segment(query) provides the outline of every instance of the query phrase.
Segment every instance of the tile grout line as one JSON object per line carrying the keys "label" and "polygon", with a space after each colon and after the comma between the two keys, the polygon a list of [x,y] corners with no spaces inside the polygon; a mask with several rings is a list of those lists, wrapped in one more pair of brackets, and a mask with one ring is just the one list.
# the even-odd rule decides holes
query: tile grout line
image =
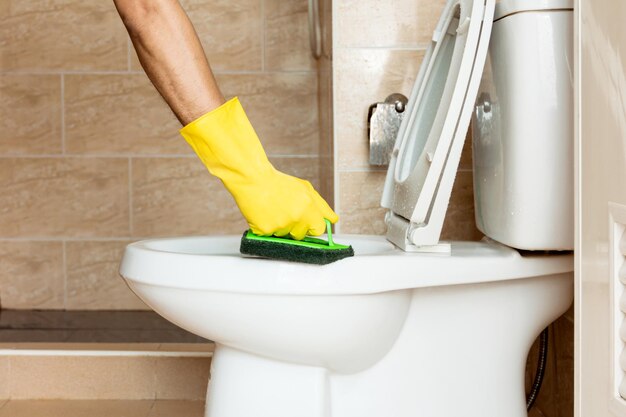
{"label": "tile grout line", "polygon": [[129,232],[130,236],[134,236],[134,229],[133,208],[133,193],[132,178],[133,174],[132,165],[132,159],[130,156],[128,159],[128,188],[129,210]]}
{"label": "tile grout line", "polygon": [[65,112],[65,74],[61,73],[60,79],[61,85],[61,151],[64,156],[66,152],[66,143]]}
{"label": "tile grout line", "polygon": [[265,73],[266,67],[266,21],[265,6],[266,8],[265,0],[260,0],[261,18],[262,25],[261,26],[262,33],[261,36],[261,72]]}
{"label": "tile grout line", "polygon": [[66,310],[67,308],[67,248],[66,241],[62,239],[62,257],[63,279],[63,305]]}
{"label": "tile grout line", "polygon": [[427,44],[414,44],[412,45],[397,45],[379,46],[357,45],[352,45],[340,46],[335,49],[339,50],[350,50],[354,49],[367,50],[395,51],[426,51],[429,45]]}
{"label": "tile grout line", "polygon": [[[340,220],[343,215],[340,202],[341,188],[340,174],[337,170],[335,165],[333,172],[334,179],[333,182],[334,205],[334,209]],[[334,233],[341,233],[342,224],[339,220],[334,226]]]}
{"label": "tile grout line", "polygon": [[7,358],[8,362],[8,377],[9,385],[8,400],[3,406],[7,404],[11,399],[13,394],[13,378],[14,380],[12,373],[13,369],[12,368],[12,359],[13,358],[9,357]]}
{"label": "tile grout line", "polygon": [[158,390],[158,371],[159,363],[158,358],[155,357],[152,359],[153,363],[151,367],[151,368],[153,372],[152,376],[153,378],[153,386],[154,388],[153,399],[155,402],[159,399]]}
{"label": "tile grout line", "polygon": [[145,417],[149,417],[152,413],[156,405],[156,398],[153,398],[150,407],[145,415]]}
{"label": "tile grout line", "polygon": [[[150,239],[172,237],[167,235],[141,236],[129,236],[98,237],[94,236],[86,237],[74,237],[36,236],[14,237],[0,237],[0,242],[79,242],[113,242],[122,241],[143,240]],[[222,234],[220,235],[213,235],[216,236],[222,236],[227,234]],[[199,237],[203,235],[195,235]]]}
{"label": "tile grout line", "polygon": [[[82,71],[78,70],[60,70],[54,71],[50,70],[44,71],[16,71],[14,72],[6,71],[2,73],[3,75],[20,76],[47,75],[130,75],[145,75],[144,69],[138,70],[130,69],[132,70],[86,70]],[[212,72],[216,75],[279,75],[283,74],[298,75],[313,75],[318,74],[316,70],[309,69],[305,70],[299,69],[285,69],[263,70],[221,70],[217,69]]]}
{"label": "tile grout line", "polygon": [[[120,159],[133,158],[138,159],[142,158],[163,159],[174,159],[178,158],[183,159],[194,159],[198,157],[193,154],[110,154],[20,154],[6,155],[0,155],[0,160],[5,159],[25,159],[62,158],[66,159],[73,158],[89,159],[108,158],[116,158]],[[268,158],[281,158],[304,159],[310,158],[314,159],[322,157],[316,154],[268,154]]]}
{"label": "tile grout line", "polygon": [[[387,168],[372,168],[365,166],[360,167],[348,168],[341,168],[336,170],[336,172],[343,173],[369,172],[387,172]],[[473,169],[469,168],[458,168],[456,173],[464,173],[473,172]]]}
{"label": "tile grout line", "polygon": [[132,43],[129,36],[128,38],[127,36],[127,71],[130,72],[132,71],[131,64],[131,47]]}

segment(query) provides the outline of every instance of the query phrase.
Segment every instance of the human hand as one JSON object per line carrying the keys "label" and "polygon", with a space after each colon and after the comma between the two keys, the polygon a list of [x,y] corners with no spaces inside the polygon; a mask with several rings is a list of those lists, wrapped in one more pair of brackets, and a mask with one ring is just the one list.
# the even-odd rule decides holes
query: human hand
{"label": "human hand", "polygon": [[260,235],[290,236],[301,241],[307,234],[319,235],[325,232],[325,218],[333,223],[337,222],[338,217],[321,196],[317,193],[309,182],[283,173],[275,169],[268,159],[257,136],[236,97],[184,127],[181,133],[211,173],[220,179],[233,196],[239,208],[246,219],[253,233]]}
{"label": "human hand", "polygon": [[320,235],[325,232],[326,226],[324,219],[328,219],[332,223],[336,223],[338,219],[337,215],[317,192],[308,181],[283,173],[273,168],[264,173],[244,182],[224,183],[235,199],[239,208],[246,219],[253,233],[266,236],[274,235],[279,236],[289,236],[300,241],[307,235]]}

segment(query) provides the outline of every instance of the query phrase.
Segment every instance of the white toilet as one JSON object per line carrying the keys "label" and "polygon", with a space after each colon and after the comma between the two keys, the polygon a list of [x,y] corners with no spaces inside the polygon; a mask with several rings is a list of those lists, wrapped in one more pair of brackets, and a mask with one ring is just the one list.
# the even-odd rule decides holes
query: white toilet
{"label": "white toilet", "polygon": [[[356,256],[323,266],[242,257],[239,253],[240,236],[154,239],[128,245],[120,271],[133,291],[157,312],[177,325],[216,342],[206,405],[206,417],[526,417],[524,375],[527,352],[540,331],[569,308],[573,295],[573,207],[572,0],[464,0],[449,0],[416,81],[390,166],[382,203],[387,209],[388,236],[338,235],[335,240],[353,245]],[[480,242],[439,242],[439,238],[469,121],[473,117],[475,207],[478,227],[489,237]]]}

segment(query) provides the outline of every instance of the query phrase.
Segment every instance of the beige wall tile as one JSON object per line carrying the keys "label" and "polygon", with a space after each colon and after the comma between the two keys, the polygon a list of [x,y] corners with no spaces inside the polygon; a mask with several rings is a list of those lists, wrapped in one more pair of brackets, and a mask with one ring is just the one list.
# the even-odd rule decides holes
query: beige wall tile
{"label": "beige wall tile", "polygon": [[472,147],[472,133],[471,126],[467,133],[459,164],[459,169],[473,170]]}
{"label": "beige wall tile", "polygon": [[320,133],[319,146],[319,154],[322,156],[333,156],[333,119],[332,68],[329,60],[323,59],[318,74],[318,106]]}
{"label": "beige wall tile", "polygon": [[[75,75],[66,77],[66,144],[68,153],[113,154],[125,153],[136,154],[186,154],[192,152],[178,133],[180,125],[144,74],[130,75]],[[315,73],[300,73],[294,74],[284,73],[280,74],[235,75],[231,74],[218,76],[218,80],[224,93],[229,96],[239,96],[251,121],[269,154],[284,155],[317,155],[319,146],[319,130],[317,114],[317,85]]]}
{"label": "beige wall tile", "polygon": [[158,357],[156,364],[156,399],[163,399],[204,400],[206,396],[211,361],[210,358],[186,358],[184,361],[179,358],[171,357]]}
{"label": "beige wall tile", "polygon": [[266,68],[270,70],[315,70],[316,62],[312,55],[309,43],[308,18],[308,5],[307,0],[292,0],[288,1],[276,0],[267,0],[265,4],[265,52]]}
{"label": "beige wall tile", "polygon": [[110,75],[68,75],[65,80],[66,130],[66,148],[68,153],[87,154],[178,154],[192,153],[190,149],[178,132],[181,126],[171,111],[152,85],[145,74]]}
{"label": "beige wall tile", "polygon": [[155,394],[155,383],[154,372],[156,359],[152,357],[128,357],[118,356],[104,357],[82,356],[13,356],[11,360],[11,399],[153,399]]}
{"label": "beige wall tile", "polygon": [[11,400],[0,411],[0,417],[144,417],[150,412],[153,400],[117,400]]}
{"label": "beige wall tile", "polygon": [[336,28],[335,36],[340,47],[351,46],[426,46],[430,41],[434,29],[445,4],[445,0],[346,0],[337,3],[335,10]]}
{"label": "beige wall tile", "polygon": [[[339,176],[340,198],[340,221],[342,233],[384,234],[386,230],[384,219],[385,210],[380,207],[380,203],[386,172],[382,171],[371,171],[367,172],[341,172]],[[480,240],[483,236],[476,228],[474,218],[472,173],[468,171],[461,171],[457,175],[441,236],[442,240]]]}
{"label": "beige wall tile", "polygon": [[205,405],[204,401],[192,401],[170,400],[156,400],[154,403],[147,417],[203,417]]}
{"label": "beige wall tile", "polygon": [[232,74],[218,75],[217,79],[223,92],[227,96],[239,96],[244,107],[268,154],[273,155],[317,155],[319,148],[319,131],[317,107],[317,78],[315,73],[277,73],[273,74],[246,74],[236,75]]}
{"label": "beige wall tile", "polygon": [[133,160],[133,231],[136,236],[183,235],[198,235],[239,233],[248,228],[232,198],[220,181],[211,175],[197,158],[139,158]]}
{"label": "beige wall tile", "polygon": [[[210,174],[197,158],[141,158],[133,160],[133,228],[135,236],[219,234],[237,234],[248,228],[234,201],[221,182]],[[312,157],[298,158],[287,158],[277,157],[271,159],[276,168],[284,172],[310,181],[314,187],[319,188],[318,163],[317,158]]]}
{"label": "beige wall tile", "polygon": [[341,233],[376,234],[384,234],[386,230],[384,219],[385,210],[380,207],[380,200],[386,172],[382,171],[370,171],[368,172],[340,172],[339,177],[339,182],[336,186],[340,187],[339,195],[340,221],[338,226]]}
{"label": "beige wall tile", "polygon": [[60,153],[62,149],[61,126],[61,77],[54,75],[16,75],[2,74],[0,78],[0,154],[45,154]]}
{"label": "beige wall tile", "polygon": [[6,158],[0,165],[0,204],[3,211],[0,221],[0,236],[8,237],[17,236],[119,236],[128,235],[129,230],[128,201],[128,163],[127,159],[103,158],[32,158],[10,159]]}
{"label": "beige wall tile", "polygon": [[10,377],[10,366],[9,362],[10,360],[8,356],[0,356],[0,409],[2,406],[3,400],[9,398],[10,394],[10,389],[9,385]]}
{"label": "beige wall tile", "polygon": [[127,286],[118,271],[124,249],[130,241],[115,241],[95,242],[66,242],[67,275],[66,294],[66,310],[138,310],[149,309]]}
{"label": "beige wall tile", "polygon": [[116,11],[113,2],[97,0],[4,0],[0,6],[0,70],[123,70],[127,68],[127,39],[125,31]]}
{"label": "beige wall tile", "polygon": [[476,227],[475,223],[474,208],[473,181],[473,176],[471,171],[460,171],[457,174],[453,188],[441,235],[441,240],[453,240],[474,241],[482,239],[483,235]]}
{"label": "beige wall tile", "polygon": [[[190,18],[201,41],[206,54],[214,71],[254,71],[262,69],[262,59],[263,23],[261,9],[261,0],[181,0],[181,4]],[[132,69],[140,69],[141,66],[133,50],[131,65]]]}
{"label": "beige wall tile", "polygon": [[63,261],[63,250],[61,242],[0,241],[0,308],[22,309],[26,308],[35,309],[64,309],[64,284]]}
{"label": "beige wall tile", "polygon": [[367,136],[367,110],[372,103],[384,101],[387,96],[393,93],[402,93],[408,98],[423,57],[423,51],[374,49],[340,49],[334,54],[335,112],[335,145],[338,151],[338,169],[368,167],[369,147]]}
{"label": "beige wall tile", "polygon": [[319,167],[319,158],[315,157],[287,158],[285,157],[275,157],[270,159],[271,163],[279,170],[287,174],[310,181],[315,189],[319,191],[320,186]]}

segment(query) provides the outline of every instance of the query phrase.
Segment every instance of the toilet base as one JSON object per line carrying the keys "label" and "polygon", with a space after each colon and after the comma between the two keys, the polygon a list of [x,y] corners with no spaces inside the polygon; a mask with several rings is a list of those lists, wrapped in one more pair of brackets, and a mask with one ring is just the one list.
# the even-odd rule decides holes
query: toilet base
{"label": "toilet base", "polygon": [[419,288],[412,290],[412,302],[400,334],[384,357],[367,369],[352,373],[343,373],[335,370],[274,360],[221,345],[217,346],[212,366],[205,417],[378,417],[383,416],[406,417],[447,417],[461,415],[465,417],[526,417],[524,378],[526,357],[530,346],[541,330],[565,311],[571,303],[573,292],[571,273],[533,278],[465,285]]}
{"label": "toilet base", "polygon": [[265,417],[330,417],[330,408],[328,389],[328,371],[323,368],[299,365],[278,361],[247,353],[217,344],[213,358],[206,404],[205,417],[240,417],[244,416]]}

